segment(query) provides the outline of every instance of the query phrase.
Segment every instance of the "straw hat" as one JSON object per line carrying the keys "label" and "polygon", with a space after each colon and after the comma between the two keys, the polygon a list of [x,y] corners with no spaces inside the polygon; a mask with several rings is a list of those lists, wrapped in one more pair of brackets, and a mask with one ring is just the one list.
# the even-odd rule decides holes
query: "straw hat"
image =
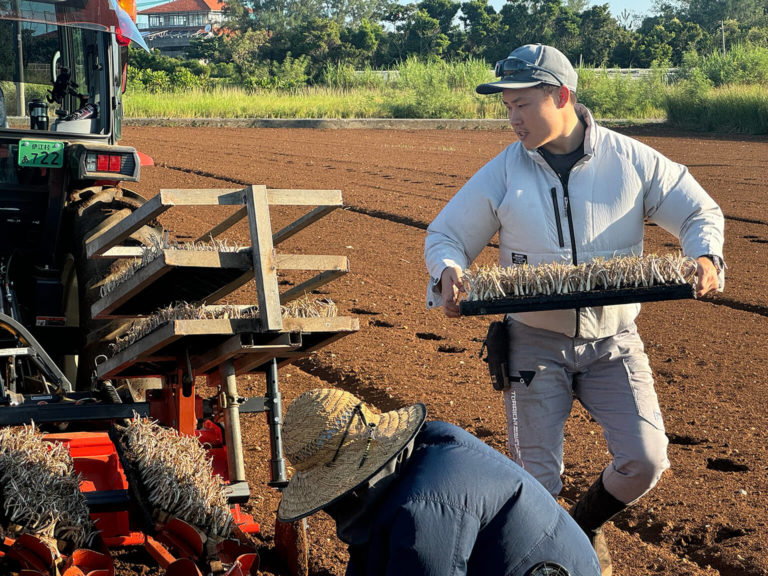
{"label": "straw hat", "polygon": [[283,521],[292,521],[313,514],[368,480],[383,468],[385,464],[407,446],[420,429],[426,418],[426,407],[421,403],[379,415],[352,394],[338,389],[315,389],[303,394],[293,402],[287,410],[283,430],[283,442],[285,453],[295,471],[290,481],[283,491],[277,517]]}

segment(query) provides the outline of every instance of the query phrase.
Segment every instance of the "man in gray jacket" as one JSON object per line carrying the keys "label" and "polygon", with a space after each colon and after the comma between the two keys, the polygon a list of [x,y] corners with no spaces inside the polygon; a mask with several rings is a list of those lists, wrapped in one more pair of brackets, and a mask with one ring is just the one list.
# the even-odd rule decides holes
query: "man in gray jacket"
{"label": "man in gray jacket", "polygon": [[[567,58],[552,46],[525,45],[497,64],[498,81],[476,87],[479,94],[501,93],[518,140],[478,171],[447,204],[428,229],[424,255],[431,278],[427,296],[428,307],[442,306],[447,317],[459,316],[458,302],[464,289],[462,274],[497,232],[499,236],[499,265],[504,266],[550,262],[580,263],[599,258],[642,254],[644,221],[650,220],[679,238],[684,255],[697,259],[697,296],[723,288],[723,212],[682,165],[676,164],[644,144],[597,125],[588,109],[575,101],[578,76]],[[635,325],[639,304],[610,306],[511,314],[506,318],[510,341],[509,361],[512,373],[528,371],[534,378],[514,383],[504,391],[510,455],[556,496],[562,488],[564,426],[575,396],[603,429],[612,460],[571,511],[596,548],[604,574],[611,574],[611,561],[601,530],[602,524],[653,488],[668,465],[667,441],[649,363]]]}

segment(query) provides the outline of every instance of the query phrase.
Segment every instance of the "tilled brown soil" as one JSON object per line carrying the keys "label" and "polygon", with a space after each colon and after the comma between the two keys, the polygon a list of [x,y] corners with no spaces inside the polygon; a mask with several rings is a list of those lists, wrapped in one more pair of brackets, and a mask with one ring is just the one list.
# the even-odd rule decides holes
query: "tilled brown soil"
{"label": "tilled brown soil", "polygon": [[[424,307],[426,275],[422,257],[424,229],[451,196],[482,165],[515,138],[511,131],[336,130],[128,127],[122,141],[153,157],[157,166],[143,169],[141,183],[131,186],[146,197],[168,188],[240,188],[248,184],[264,184],[271,188],[341,189],[346,205],[278,247],[279,252],[348,255],[352,272],[320,290],[338,304],[341,314],[359,317],[361,330],[280,371],[280,384],[285,404],[312,386],[341,386],[384,410],[421,400],[427,404],[431,418],[450,421],[469,430],[500,451],[507,452],[503,400],[489,385],[486,369],[478,354],[489,318],[469,317],[454,321]],[[768,140],[682,134],[658,127],[623,129],[686,166],[722,206],[726,216],[727,292],[706,300],[646,303],[638,321],[652,363],[669,438],[671,467],[654,490],[606,529],[617,575],[767,575],[768,457],[766,450],[765,368],[768,364],[768,186],[765,181]],[[248,475],[254,497],[246,507],[262,525],[262,573],[282,573],[273,555],[273,521],[280,494],[269,488],[269,446],[264,416],[242,415]],[[577,405],[566,428],[564,499],[568,504],[589,485],[609,460],[601,430]],[[346,553],[326,515],[319,514],[308,519],[311,576],[343,575]],[[167,212],[161,221],[180,241],[196,237],[221,219],[221,209],[186,211],[180,208]],[[142,551],[120,552],[118,574],[161,574]],[[648,225],[646,252],[677,251],[677,241],[658,227]],[[240,377],[240,393],[246,397],[264,394],[263,377]],[[273,231],[297,214],[273,209]],[[230,302],[255,303],[255,295],[246,287],[231,297]],[[246,228],[240,225],[228,238],[245,243]],[[494,262],[497,250],[489,245],[479,260]],[[285,276],[285,286],[297,281]]]}

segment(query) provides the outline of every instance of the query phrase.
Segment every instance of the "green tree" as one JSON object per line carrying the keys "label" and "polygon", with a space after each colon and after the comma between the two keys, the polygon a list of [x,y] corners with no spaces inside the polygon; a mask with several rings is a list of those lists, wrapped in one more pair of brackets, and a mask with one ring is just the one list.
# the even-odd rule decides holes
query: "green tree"
{"label": "green tree", "polygon": [[453,0],[423,0],[418,3],[418,8],[425,11],[431,17],[437,20],[439,24],[440,31],[447,36],[451,34],[455,27],[454,20],[461,7],[461,5]]}
{"label": "green tree", "polygon": [[582,41],[581,53],[583,61],[594,66],[601,66],[608,65],[616,44],[619,26],[615,19],[610,14],[608,4],[594,6],[582,13],[579,29],[579,35]]}
{"label": "green tree", "polygon": [[418,9],[405,31],[405,52],[407,56],[416,55],[422,58],[426,59],[432,56],[442,56],[449,43],[448,36],[441,31],[440,23],[437,19],[432,17],[424,9]]}
{"label": "green tree", "polygon": [[494,8],[484,0],[473,0],[462,3],[460,19],[464,25],[466,33],[465,53],[470,57],[484,58],[488,61],[494,61],[504,56],[511,48],[502,44],[502,38],[506,36],[501,14],[497,14]]}
{"label": "green tree", "polygon": [[641,36],[635,31],[620,27],[617,31],[617,35],[612,56],[611,55],[610,64],[621,68],[629,68],[635,65],[634,59],[636,51],[636,44]]}
{"label": "green tree", "polygon": [[754,23],[763,19],[768,8],[764,0],[685,0],[681,2],[685,7],[685,12],[687,19],[699,25],[705,30],[712,32],[725,20],[736,20],[740,25],[750,26]]}
{"label": "green tree", "polygon": [[343,29],[340,34],[341,46],[341,57],[343,61],[360,66],[368,64],[376,52],[384,34],[383,26],[365,19],[363,19],[359,26],[355,27],[350,26]]}
{"label": "green tree", "polygon": [[187,56],[190,58],[207,62],[213,62],[217,63],[231,61],[232,57],[231,46],[224,35],[218,35],[210,37],[193,38],[187,51]]}
{"label": "green tree", "polygon": [[661,64],[670,61],[672,53],[672,49],[670,43],[674,36],[671,32],[668,32],[662,25],[658,24],[652,27],[648,32],[644,34],[637,45],[636,54],[636,62],[638,67],[650,67],[653,62]]}
{"label": "green tree", "polygon": [[244,31],[252,28],[254,24],[253,12],[244,4],[243,0],[229,0],[223,7],[222,12],[225,19],[227,28],[231,30]]}
{"label": "green tree", "polygon": [[261,63],[264,59],[262,55],[269,46],[269,34],[264,30],[248,30],[244,32],[233,36],[228,40],[232,60],[243,78],[253,76],[258,73],[260,73],[263,66]]}
{"label": "green tree", "polygon": [[502,22],[505,29],[506,46],[510,49],[523,44],[538,43],[553,45],[570,56],[578,49],[579,40],[577,27],[579,19],[576,13],[567,7],[562,5],[560,0],[509,0],[501,9]]}
{"label": "green tree", "polygon": [[338,63],[341,59],[341,29],[335,20],[327,18],[312,18],[297,25],[289,34],[291,54],[307,57],[309,64],[309,76],[314,80],[319,79],[327,63]]}
{"label": "green tree", "polygon": [[566,0],[565,5],[566,8],[575,14],[579,14],[586,10],[589,6],[591,0]]}

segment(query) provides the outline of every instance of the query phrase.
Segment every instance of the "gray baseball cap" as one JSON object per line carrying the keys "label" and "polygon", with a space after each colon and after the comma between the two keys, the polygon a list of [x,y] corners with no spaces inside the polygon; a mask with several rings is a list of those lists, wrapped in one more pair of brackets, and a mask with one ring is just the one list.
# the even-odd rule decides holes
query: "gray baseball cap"
{"label": "gray baseball cap", "polygon": [[517,89],[533,87],[542,84],[546,84],[558,86],[565,85],[570,91],[575,92],[577,87],[578,75],[565,55],[554,47],[540,44],[528,44],[515,49],[506,59],[498,61],[495,68],[496,74],[501,79],[495,82],[478,85],[475,91],[480,94],[491,94],[499,92],[505,89]]}

